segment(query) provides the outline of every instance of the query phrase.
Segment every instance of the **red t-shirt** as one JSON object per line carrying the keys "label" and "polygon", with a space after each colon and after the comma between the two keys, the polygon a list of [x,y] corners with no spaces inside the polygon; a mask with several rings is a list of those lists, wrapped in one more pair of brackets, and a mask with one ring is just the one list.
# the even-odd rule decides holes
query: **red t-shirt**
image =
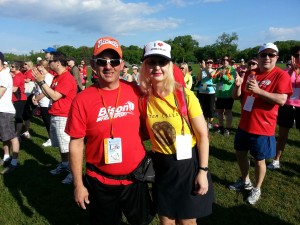
{"label": "red t-shirt", "polygon": [[[276,121],[278,113],[278,109],[279,105],[269,103],[263,99],[259,97],[254,94],[255,98],[251,113],[243,109],[247,98],[251,93],[245,91],[245,86],[248,75],[251,73],[248,71],[245,76],[244,81],[241,88],[242,90],[242,112],[239,127],[243,130],[249,133],[260,135],[270,136],[274,135],[276,127]],[[275,67],[271,72],[265,73],[256,73],[256,79],[260,88],[268,92],[273,93],[287,94],[290,95],[292,94],[292,88],[291,84],[290,77],[286,72],[277,67]]]}
{"label": "red t-shirt", "polygon": [[[110,137],[111,123],[103,103],[103,100],[110,113],[115,107],[119,89],[111,90],[102,90],[98,91],[97,84],[92,85],[77,95],[74,100],[71,107],[65,131],[70,137],[79,138],[86,137],[86,162],[92,164],[104,172],[111,175],[126,175],[134,170],[145,156],[145,150],[139,133],[140,123],[140,114],[138,106],[138,100],[140,95],[140,91],[137,85],[120,80],[120,91],[119,98],[113,121],[113,129],[114,137],[121,138],[122,146],[122,163],[105,164],[104,157],[104,139]],[[86,173],[90,176],[94,177],[104,184],[113,185],[126,185],[132,183],[132,181],[124,180],[116,180],[107,178],[87,169]]]}
{"label": "red t-shirt", "polygon": [[59,100],[55,101],[52,102],[52,106],[49,109],[49,114],[56,116],[67,117],[69,112],[72,101],[76,95],[77,91],[77,85],[74,78],[70,73],[70,72],[66,70],[60,75],[55,76],[52,81],[51,88],[57,92],[58,92],[63,95]]}
{"label": "red t-shirt", "polygon": [[[15,75],[12,79],[13,79],[13,87],[17,87],[20,88],[21,94],[21,98],[19,100],[27,100],[27,98],[25,94],[25,86],[24,75],[20,72],[16,74]],[[18,101],[18,100],[15,95],[13,92],[12,97],[12,101],[14,102]]]}
{"label": "red t-shirt", "polygon": [[36,80],[35,79],[32,74],[32,70],[30,69],[31,70],[27,70],[24,74],[24,79],[30,79],[32,81]]}

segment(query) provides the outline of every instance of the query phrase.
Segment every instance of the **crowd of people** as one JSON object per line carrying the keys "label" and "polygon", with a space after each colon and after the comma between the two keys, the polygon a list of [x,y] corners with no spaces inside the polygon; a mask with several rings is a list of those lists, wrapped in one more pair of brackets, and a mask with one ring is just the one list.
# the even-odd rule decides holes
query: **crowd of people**
{"label": "crowd of people", "polygon": [[[213,128],[213,121],[216,111],[218,119],[218,125],[215,132],[228,137],[232,132],[232,109],[234,100],[239,99],[241,104],[241,116],[237,131],[235,132],[234,147],[241,175],[234,184],[229,185],[228,189],[236,191],[246,190],[248,194],[246,201],[250,204],[255,204],[261,198],[261,188],[267,169],[280,169],[279,159],[285,147],[289,130],[296,123],[296,129],[300,128],[300,46],[295,46],[291,51],[291,60],[286,71],[275,66],[280,54],[277,46],[272,43],[263,44],[259,49],[258,56],[248,60],[247,65],[243,58],[238,66],[227,54],[222,57],[216,69],[212,57],[199,62],[200,72],[195,76],[187,63],[182,63],[178,66],[172,62],[171,46],[162,41],[155,41],[145,44],[141,67],[124,62],[120,43],[112,37],[101,37],[95,42],[91,62],[93,84],[87,88],[87,71],[85,59],[77,66],[75,57],[68,56],[50,47],[44,49],[45,59],[39,58],[35,66],[31,61],[23,62],[14,61],[8,64],[0,51],[0,134],[3,144],[3,158],[0,162],[4,169],[0,174],[8,174],[17,169],[20,142],[24,138],[30,138],[30,120],[33,114],[39,111],[49,138],[42,146],[58,147],[61,156],[59,164],[49,172],[54,176],[66,172],[67,176],[62,180],[63,184],[73,184],[76,204],[83,209],[89,208],[91,224],[120,224],[123,213],[130,224],[149,224],[157,213],[161,224],[196,224],[196,219],[211,214],[214,197],[213,185],[209,169],[209,130]],[[142,141],[151,140],[153,165],[155,170],[155,181],[152,187],[152,197],[147,183],[136,180],[129,176],[141,163],[147,154]],[[255,161],[255,184],[250,181],[248,152],[252,155]],[[279,126],[277,144],[275,137],[276,122]],[[86,173],[82,174],[82,164],[85,159]],[[265,159],[275,158],[267,167]],[[128,72],[131,66],[132,74]]]}

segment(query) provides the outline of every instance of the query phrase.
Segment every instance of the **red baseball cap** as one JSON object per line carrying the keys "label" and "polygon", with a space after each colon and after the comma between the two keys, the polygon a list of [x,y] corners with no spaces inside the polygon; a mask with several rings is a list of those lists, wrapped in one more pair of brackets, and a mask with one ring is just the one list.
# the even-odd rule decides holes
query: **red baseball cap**
{"label": "red baseball cap", "polygon": [[94,46],[93,52],[93,56],[97,56],[98,55],[105,50],[110,49],[111,49],[117,52],[121,59],[122,57],[122,51],[120,43],[115,39],[111,37],[100,37],[96,42]]}

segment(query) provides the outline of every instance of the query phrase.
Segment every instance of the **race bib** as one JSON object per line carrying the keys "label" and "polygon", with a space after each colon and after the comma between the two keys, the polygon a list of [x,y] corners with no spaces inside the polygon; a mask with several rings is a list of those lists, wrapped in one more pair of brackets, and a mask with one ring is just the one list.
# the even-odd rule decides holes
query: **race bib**
{"label": "race bib", "polygon": [[176,138],[176,156],[177,160],[189,159],[192,158],[192,138],[191,134],[186,134],[184,135],[177,135]]}
{"label": "race bib", "polygon": [[253,105],[254,103],[255,97],[251,96],[248,96],[246,100],[245,105],[244,104],[243,110],[251,112],[252,110]]}
{"label": "race bib", "polygon": [[120,163],[122,162],[122,147],[121,138],[107,138],[105,139],[104,140],[104,154],[105,164],[109,164]]}

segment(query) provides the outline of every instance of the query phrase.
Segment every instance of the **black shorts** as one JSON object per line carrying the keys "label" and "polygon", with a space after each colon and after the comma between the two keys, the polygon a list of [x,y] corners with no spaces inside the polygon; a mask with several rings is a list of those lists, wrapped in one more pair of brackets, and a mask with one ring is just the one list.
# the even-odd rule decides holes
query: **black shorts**
{"label": "black shorts", "polygon": [[15,129],[15,114],[7,113],[0,112],[0,134],[2,141],[7,141],[12,139],[16,137],[17,137]]}
{"label": "black shorts", "polygon": [[198,167],[199,163],[197,151],[193,148],[193,155],[191,159],[177,160],[175,154],[167,155],[159,153],[155,153],[153,157],[154,166],[156,174],[155,181],[153,188],[153,196],[158,215],[178,219],[187,219],[200,218],[208,215],[212,213],[212,206],[214,199],[214,193],[210,173],[208,175],[209,191],[204,195],[194,195],[194,180],[198,172]]}
{"label": "black shorts", "polygon": [[233,98],[217,98],[215,105],[216,105],[216,109],[223,109],[232,110],[233,106],[234,100]]}
{"label": "black shorts", "polygon": [[25,104],[26,104],[26,100],[19,100],[13,103],[13,104],[15,108],[16,111],[15,118],[16,123],[23,123],[23,115]]}
{"label": "black shorts", "polygon": [[93,225],[120,225],[122,218],[122,211],[127,219],[129,224],[136,225],[148,225],[152,220],[155,214],[153,208],[152,201],[149,192],[148,186],[146,183],[138,182],[128,185],[106,185],[100,182],[96,179],[86,175],[85,178],[85,185],[89,192],[89,196],[90,204],[88,205],[90,214],[90,223]]}
{"label": "black shorts", "polygon": [[277,120],[277,124],[282,127],[287,128],[292,128],[295,120],[296,122],[296,128],[299,129],[300,129],[300,107],[294,107],[289,105],[286,105],[279,107]]}
{"label": "black shorts", "polygon": [[215,97],[215,94],[209,94],[199,93],[198,91],[197,96],[201,105],[202,110],[205,118],[213,118],[214,116]]}

